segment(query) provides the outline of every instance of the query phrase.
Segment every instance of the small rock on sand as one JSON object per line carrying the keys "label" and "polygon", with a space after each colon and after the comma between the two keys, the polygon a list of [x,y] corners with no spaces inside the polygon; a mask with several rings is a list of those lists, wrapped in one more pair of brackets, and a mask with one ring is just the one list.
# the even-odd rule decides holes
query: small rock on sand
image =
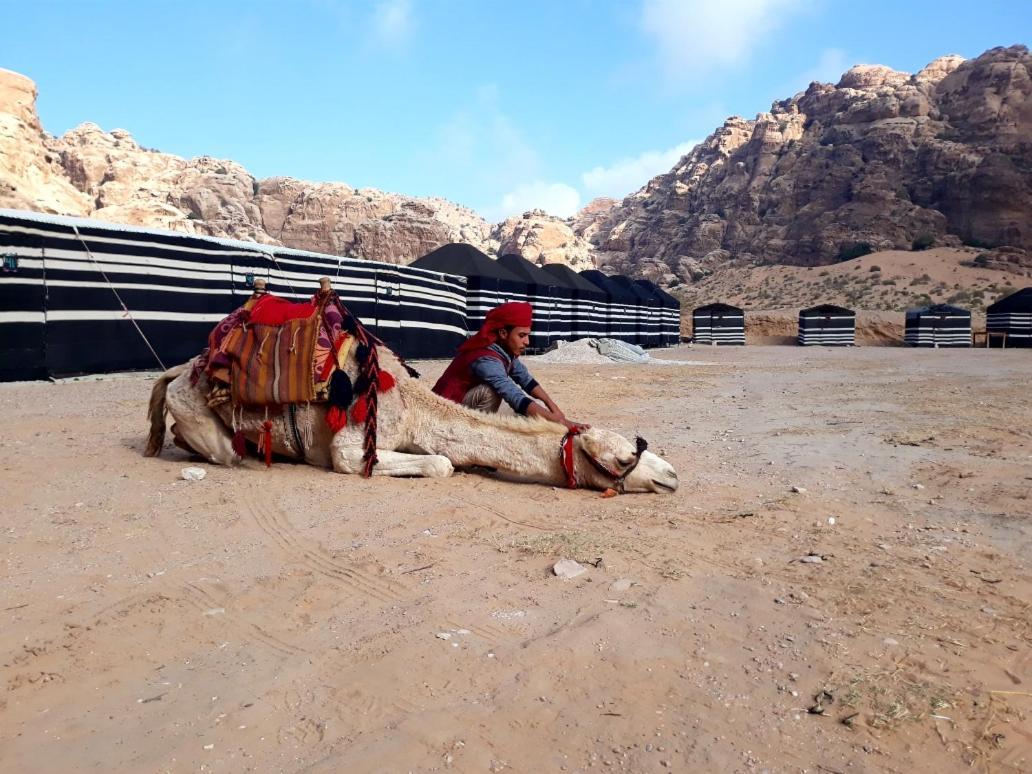
{"label": "small rock on sand", "polygon": [[616,580],[609,586],[609,590],[615,592],[623,592],[629,590],[634,583],[629,579],[622,578]]}
{"label": "small rock on sand", "polygon": [[181,470],[181,479],[189,481],[199,481],[204,479],[206,475],[206,471],[202,468],[196,467],[186,467]]}
{"label": "small rock on sand", "polygon": [[571,579],[577,577],[583,573],[587,572],[587,568],[583,566],[574,560],[570,559],[561,559],[552,568],[555,575],[565,579]]}

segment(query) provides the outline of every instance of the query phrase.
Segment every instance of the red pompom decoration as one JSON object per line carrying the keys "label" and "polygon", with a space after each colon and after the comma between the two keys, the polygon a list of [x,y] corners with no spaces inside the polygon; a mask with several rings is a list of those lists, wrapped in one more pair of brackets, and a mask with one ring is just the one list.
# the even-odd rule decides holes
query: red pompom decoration
{"label": "red pompom decoration", "polygon": [[364,423],[367,417],[368,411],[368,403],[366,397],[362,395],[354,404],[351,410],[351,419],[357,424]]}
{"label": "red pompom decoration", "polygon": [[347,423],[347,409],[336,406],[331,406],[328,410],[326,416],[326,423],[331,430],[335,433],[343,429]]}
{"label": "red pompom decoration", "polygon": [[395,378],[388,372],[384,370],[380,370],[377,378],[378,388],[378,392],[382,393],[390,391],[396,384]]}

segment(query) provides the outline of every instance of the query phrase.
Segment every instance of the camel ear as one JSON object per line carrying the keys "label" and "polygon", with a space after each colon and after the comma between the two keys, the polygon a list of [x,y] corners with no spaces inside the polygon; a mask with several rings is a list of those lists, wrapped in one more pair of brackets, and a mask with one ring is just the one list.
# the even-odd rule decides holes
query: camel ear
{"label": "camel ear", "polygon": [[636,454],[640,457],[643,452],[647,450],[648,446],[648,442],[644,438],[640,436],[636,436],[635,442],[636,444]]}

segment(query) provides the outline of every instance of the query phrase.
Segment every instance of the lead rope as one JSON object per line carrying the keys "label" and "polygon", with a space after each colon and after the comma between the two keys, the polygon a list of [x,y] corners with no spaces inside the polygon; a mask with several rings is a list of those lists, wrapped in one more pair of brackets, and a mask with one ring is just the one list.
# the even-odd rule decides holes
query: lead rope
{"label": "lead rope", "polygon": [[115,287],[104,271],[101,265],[93,255],[84,239],[82,237],[76,225],[72,224],[72,228],[77,237],[82,244],[87,254],[96,266],[99,272],[112,291],[124,312],[124,316],[128,318],[135,328],[157,361],[163,372],[168,370],[152,345],[134,318]]}

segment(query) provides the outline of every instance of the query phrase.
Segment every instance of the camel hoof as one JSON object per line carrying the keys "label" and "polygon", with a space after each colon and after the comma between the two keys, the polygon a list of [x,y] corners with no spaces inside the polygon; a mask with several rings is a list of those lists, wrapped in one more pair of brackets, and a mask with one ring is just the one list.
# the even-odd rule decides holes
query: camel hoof
{"label": "camel hoof", "polygon": [[427,468],[427,475],[430,477],[449,477],[453,475],[454,471],[454,467],[450,460],[443,456],[433,455]]}

